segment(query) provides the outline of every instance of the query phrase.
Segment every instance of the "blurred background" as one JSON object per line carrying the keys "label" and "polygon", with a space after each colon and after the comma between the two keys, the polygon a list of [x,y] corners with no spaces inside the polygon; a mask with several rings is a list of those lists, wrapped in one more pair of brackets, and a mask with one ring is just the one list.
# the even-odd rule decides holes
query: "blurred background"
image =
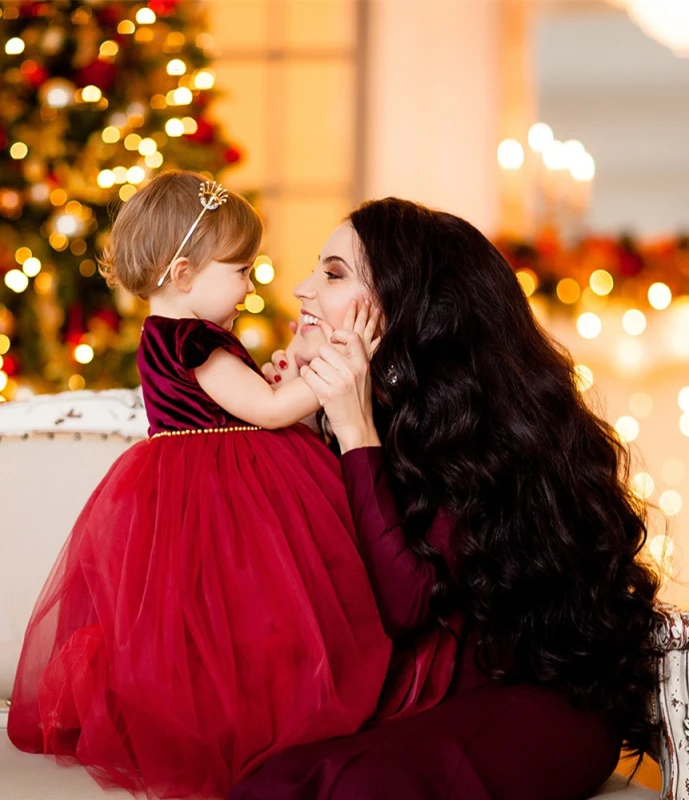
{"label": "blurred background", "polygon": [[249,297],[236,331],[259,360],[284,343],[298,307],[291,290],[313,267],[324,239],[353,206],[367,198],[398,195],[463,215],[495,241],[511,262],[539,320],[570,349],[578,366],[582,391],[633,448],[633,489],[654,504],[649,553],[666,571],[665,598],[689,607],[689,569],[683,568],[689,541],[689,4],[680,0],[207,0],[2,2],[0,9],[0,400],[23,399],[33,394],[138,385],[134,357],[145,305],[120,292],[111,295],[96,268],[113,210],[161,168],[182,167],[206,171],[253,200],[266,221],[266,238],[256,266],[257,293]]}

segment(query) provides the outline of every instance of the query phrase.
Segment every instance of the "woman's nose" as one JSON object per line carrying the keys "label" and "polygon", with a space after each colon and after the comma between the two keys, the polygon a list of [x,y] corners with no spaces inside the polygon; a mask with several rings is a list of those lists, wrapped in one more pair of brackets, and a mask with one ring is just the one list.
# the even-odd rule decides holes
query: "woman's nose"
{"label": "woman's nose", "polygon": [[316,292],[311,283],[311,276],[308,276],[307,278],[296,286],[293,292],[294,296],[298,299],[312,299],[316,296]]}
{"label": "woman's nose", "polygon": [[255,292],[255,287],[251,279],[249,279],[248,286],[248,292],[246,293],[251,293]]}

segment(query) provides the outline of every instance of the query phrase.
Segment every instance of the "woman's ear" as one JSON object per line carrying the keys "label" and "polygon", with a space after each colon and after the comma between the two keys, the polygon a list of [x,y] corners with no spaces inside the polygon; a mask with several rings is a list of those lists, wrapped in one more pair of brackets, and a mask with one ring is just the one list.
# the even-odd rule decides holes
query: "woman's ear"
{"label": "woman's ear", "polygon": [[172,264],[170,271],[170,276],[171,280],[179,290],[187,292],[191,289],[192,281],[192,271],[190,261],[185,257],[178,257]]}

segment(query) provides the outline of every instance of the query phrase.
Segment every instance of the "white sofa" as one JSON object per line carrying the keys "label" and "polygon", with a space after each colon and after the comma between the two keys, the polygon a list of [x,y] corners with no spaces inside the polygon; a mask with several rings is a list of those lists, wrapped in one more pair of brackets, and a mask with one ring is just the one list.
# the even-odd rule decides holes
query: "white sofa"
{"label": "white sofa", "polygon": [[[146,435],[147,423],[139,392],[117,390],[99,393],[83,392],[33,398],[0,405],[0,486],[2,490],[0,525],[0,800],[99,800],[105,793],[80,767],[62,768],[47,759],[14,750],[6,736],[7,703],[1,699],[10,697],[24,629],[39,591],[83,503],[114,460],[134,442]],[[667,656],[659,666],[659,672],[669,678],[659,686],[655,709],[665,727],[660,749],[664,781],[662,800],[689,800],[689,721],[689,613],[683,617],[676,615],[660,634]],[[659,795],[615,775],[596,795],[621,800],[657,800]],[[109,790],[105,796],[115,799],[131,797],[125,791]]]}

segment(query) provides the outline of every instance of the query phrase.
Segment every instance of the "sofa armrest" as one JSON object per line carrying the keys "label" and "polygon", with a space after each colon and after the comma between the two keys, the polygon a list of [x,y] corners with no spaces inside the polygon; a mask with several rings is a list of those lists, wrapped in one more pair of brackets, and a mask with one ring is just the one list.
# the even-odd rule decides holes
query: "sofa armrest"
{"label": "sofa armrest", "polygon": [[664,605],[659,607],[660,620],[655,633],[655,644],[664,654],[658,663],[658,686],[653,702],[653,714],[661,729],[657,752],[662,774],[661,800],[687,800],[689,796],[689,611],[682,611],[673,606]]}

